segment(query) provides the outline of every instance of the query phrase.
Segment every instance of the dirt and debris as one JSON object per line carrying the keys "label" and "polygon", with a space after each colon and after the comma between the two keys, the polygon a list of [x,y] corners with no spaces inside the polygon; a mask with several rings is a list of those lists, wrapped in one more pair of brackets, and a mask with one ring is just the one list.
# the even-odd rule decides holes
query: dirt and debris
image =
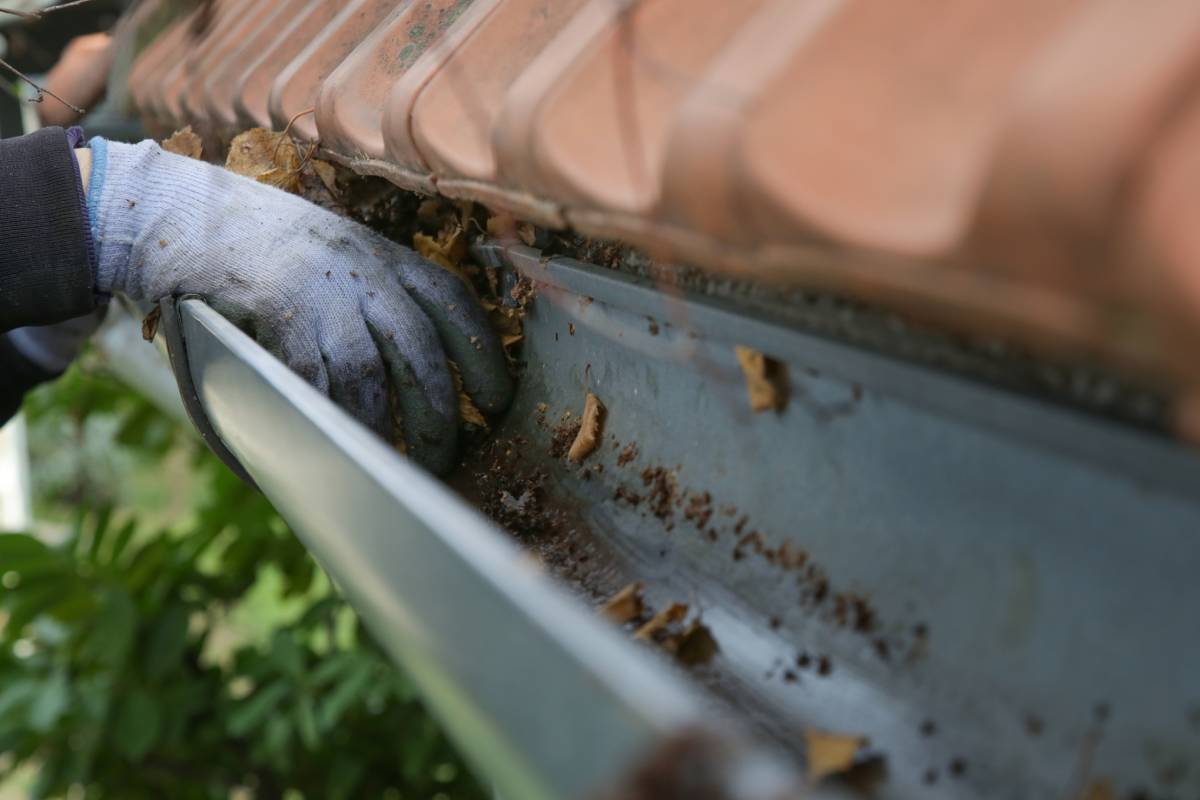
{"label": "dirt and debris", "polygon": [[579,434],[582,424],[582,420],[576,417],[568,410],[563,412],[558,421],[551,430],[552,434],[549,449],[549,455],[555,459],[564,459]]}
{"label": "dirt and debris", "polygon": [[203,146],[201,138],[194,132],[190,125],[176,131],[170,136],[161,142],[162,149],[168,152],[199,160],[203,159]]}
{"label": "dirt and debris", "polygon": [[519,463],[519,455],[529,444],[522,436],[509,439],[493,439],[485,444],[474,458],[472,477],[479,507],[493,520],[521,539],[557,533],[566,525],[566,516],[547,502],[545,487],[548,477],[545,472],[537,468],[525,467]]}
{"label": "dirt and debris", "polygon": [[675,473],[660,467],[646,467],[641,474],[642,484],[647,490],[646,501],[652,514],[661,520],[665,520],[672,516],[677,490],[677,481]]}
{"label": "dirt and debris", "polygon": [[687,493],[687,500],[683,512],[684,518],[693,523],[699,528],[703,529],[707,525],[713,514],[711,493],[707,492]]}
{"label": "dirt and debris", "polygon": [[788,386],[785,365],[749,347],[737,345],[734,349],[745,378],[751,410],[756,413],[767,411],[781,411],[786,407],[788,396]]}
{"label": "dirt and debris", "polygon": [[842,734],[813,729],[805,729],[803,733],[804,738],[807,766],[807,774],[810,781],[815,783],[827,777],[848,771],[855,763],[858,756],[867,743],[867,739],[863,736]]}
{"label": "dirt and debris", "polygon": [[[617,465],[622,467],[627,465],[637,457],[638,453],[638,445],[634,442],[629,442],[618,456],[616,461]],[[614,447],[617,444],[614,440]]]}
{"label": "dirt and debris", "polygon": [[586,397],[584,410],[577,434],[567,452],[567,460],[576,463],[580,462],[595,450],[599,443],[605,412],[605,407],[594,393],[589,392]]}
{"label": "dirt and debris", "polygon": [[614,489],[613,498],[625,502],[632,506],[637,506],[641,504],[643,498],[636,492],[624,485],[619,485]]}
{"label": "dirt and debris", "polygon": [[644,604],[642,598],[643,582],[637,581],[626,586],[602,605],[600,609],[602,613],[612,621],[620,625],[628,623],[641,617],[644,612]]}

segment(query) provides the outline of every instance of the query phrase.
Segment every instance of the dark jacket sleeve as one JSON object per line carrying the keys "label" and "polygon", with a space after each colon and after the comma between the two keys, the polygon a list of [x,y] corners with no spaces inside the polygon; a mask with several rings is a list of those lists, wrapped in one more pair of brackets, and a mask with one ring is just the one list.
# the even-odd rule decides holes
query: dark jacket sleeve
{"label": "dark jacket sleeve", "polygon": [[77,164],[66,132],[59,128],[47,128],[25,136],[0,140],[0,333],[24,326],[52,324],[87,314],[96,306],[90,238],[86,206],[81,189]]}
{"label": "dark jacket sleeve", "polygon": [[95,306],[92,248],[86,207],[70,138],[61,128],[47,128],[26,136],[0,140],[0,425],[7,421],[19,407],[23,394],[35,385],[56,377],[25,359],[2,334],[17,327],[52,324],[88,314]]}
{"label": "dark jacket sleeve", "polygon": [[0,426],[7,422],[19,409],[24,393],[39,384],[57,377],[56,374],[45,371],[21,355],[9,341],[7,336],[0,334]]}

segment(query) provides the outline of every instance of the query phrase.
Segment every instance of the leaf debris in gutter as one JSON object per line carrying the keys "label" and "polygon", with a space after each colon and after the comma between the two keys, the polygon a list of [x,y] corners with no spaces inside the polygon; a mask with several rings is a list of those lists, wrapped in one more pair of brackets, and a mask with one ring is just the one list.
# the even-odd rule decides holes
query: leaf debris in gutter
{"label": "leaf debris in gutter", "polygon": [[803,731],[809,780],[815,783],[829,776],[847,772],[853,767],[860,752],[867,742],[864,736],[842,734],[807,728]]}
{"label": "leaf debris in gutter", "polygon": [[626,586],[601,605],[600,610],[607,618],[619,625],[625,624],[641,617],[644,611],[644,605],[641,595],[643,585],[639,580]]}
{"label": "leaf debris in gutter", "polygon": [[782,411],[787,403],[788,396],[785,365],[752,348],[736,344],[735,353],[745,378],[751,409],[757,413],[770,410]]}
{"label": "leaf debris in gutter", "polygon": [[605,408],[594,393],[589,392],[586,397],[584,410],[579,430],[567,454],[568,460],[577,464],[594,451],[599,443]]}

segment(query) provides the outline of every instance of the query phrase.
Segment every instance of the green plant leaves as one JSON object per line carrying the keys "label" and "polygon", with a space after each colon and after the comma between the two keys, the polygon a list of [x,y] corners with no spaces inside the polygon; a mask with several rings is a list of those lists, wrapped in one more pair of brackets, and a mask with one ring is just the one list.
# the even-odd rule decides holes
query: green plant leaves
{"label": "green plant leaves", "polygon": [[34,452],[62,454],[92,426],[117,432],[103,458],[112,465],[140,465],[155,472],[165,453],[194,472],[195,483],[151,524],[144,510],[111,504],[112,485],[123,485],[123,475],[72,470],[36,501],[66,527],[66,539],[55,545],[24,534],[0,534],[0,691],[0,773],[32,762],[38,771],[33,797],[62,797],[78,785],[91,797],[192,800],[228,797],[238,787],[253,785],[257,797],[380,797],[396,786],[409,796],[482,800],[485,796],[415,699],[411,687],[376,646],[301,544],[261,495],[250,490],[148,405],[105,377],[72,369],[54,386],[40,389],[30,398],[31,440],[42,438]]}
{"label": "green plant leaves", "polygon": [[124,661],[132,644],[137,622],[137,612],[131,596],[121,588],[112,588],[105,593],[100,607],[84,640],[83,651],[86,656],[110,666],[120,666]]}
{"label": "green plant leaves", "polygon": [[160,613],[156,619],[152,621],[145,649],[145,674],[150,681],[160,681],[179,665],[187,646],[190,616],[188,608],[180,603],[172,603]]}
{"label": "green plant leaves", "polygon": [[28,717],[29,726],[36,732],[45,733],[51,730],[67,710],[69,699],[69,688],[65,671],[60,669],[52,673],[51,677],[40,686],[30,702]]}
{"label": "green plant leaves", "polygon": [[257,691],[241,703],[228,718],[227,729],[230,734],[236,737],[245,736],[263,724],[289,693],[289,688],[286,683],[279,681]]}
{"label": "green plant leaves", "polygon": [[154,699],[146,690],[138,688],[131,691],[119,706],[114,727],[115,744],[118,750],[131,760],[139,760],[147,754],[157,741],[161,728],[162,720],[159,708]]}

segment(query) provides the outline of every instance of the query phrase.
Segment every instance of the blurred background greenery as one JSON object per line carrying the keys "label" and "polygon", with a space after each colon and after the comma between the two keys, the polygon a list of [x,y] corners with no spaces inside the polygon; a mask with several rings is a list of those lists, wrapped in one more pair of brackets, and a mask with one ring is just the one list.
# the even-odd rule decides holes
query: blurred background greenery
{"label": "blurred background greenery", "polygon": [[26,401],[37,520],[36,530],[0,535],[0,797],[138,798],[483,798],[485,793],[414,696],[412,687],[371,640],[355,615],[268,502],[235,479],[188,431],[107,373],[96,356],[88,354],[58,382],[35,391]]}

